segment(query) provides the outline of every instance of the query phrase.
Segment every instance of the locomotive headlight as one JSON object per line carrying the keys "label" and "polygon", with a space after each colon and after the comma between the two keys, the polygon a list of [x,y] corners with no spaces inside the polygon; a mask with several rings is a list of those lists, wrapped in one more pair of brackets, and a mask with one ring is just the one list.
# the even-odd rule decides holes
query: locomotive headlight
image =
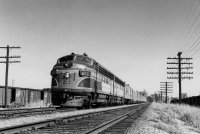
{"label": "locomotive headlight", "polygon": [[64,76],[65,78],[69,78],[70,77],[70,73],[68,72],[66,72]]}

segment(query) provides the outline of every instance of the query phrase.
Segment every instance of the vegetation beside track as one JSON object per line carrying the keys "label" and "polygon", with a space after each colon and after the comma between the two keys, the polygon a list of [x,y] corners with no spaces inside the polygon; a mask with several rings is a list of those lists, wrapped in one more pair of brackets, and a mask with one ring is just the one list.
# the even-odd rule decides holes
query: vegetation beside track
{"label": "vegetation beside track", "polygon": [[186,105],[171,104],[159,103],[152,103],[149,107],[149,108],[142,116],[139,120],[134,123],[132,128],[126,133],[130,134],[132,133],[137,134],[141,133],[144,134],[169,134],[167,133],[174,134],[195,134],[200,133],[200,110],[199,108]]}

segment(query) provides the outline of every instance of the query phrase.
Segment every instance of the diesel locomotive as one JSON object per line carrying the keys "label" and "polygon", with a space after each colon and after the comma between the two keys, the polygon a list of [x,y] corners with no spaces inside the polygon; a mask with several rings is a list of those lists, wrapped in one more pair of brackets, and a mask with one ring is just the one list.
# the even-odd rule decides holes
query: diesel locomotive
{"label": "diesel locomotive", "polygon": [[108,105],[127,104],[137,102],[146,102],[146,97],[139,93],[140,92],[135,91],[127,84],[102,65],[84,53],[83,55],[72,53],[69,55],[67,55],[58,59],[51,72],[52,80],[51,85],[52,101],[53,105],[57,105],[66,107],[89,108],[92,106],[104,105],[104,106]]}

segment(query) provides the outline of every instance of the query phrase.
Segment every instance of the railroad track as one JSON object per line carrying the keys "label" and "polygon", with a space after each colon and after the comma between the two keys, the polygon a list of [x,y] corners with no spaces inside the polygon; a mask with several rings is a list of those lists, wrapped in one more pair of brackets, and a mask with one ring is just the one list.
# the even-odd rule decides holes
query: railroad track
{"label": "railroad track", "polygon": [[97,112],[91,112],[86,114],[82,114],[74,116],[63,118],[49,120],[40,122],[22,125],[0,129],[0,133],[10,134],[11,133],[19,133],[28,134],[32,133],[34,134],[55,133],[60,133],[75,134],[73,133],[79,134],[83,133],[84,134],[88,134],[105,133],[109,132],[110,133],[124,133],[120,130],[124,130],[131,125],[134,120],[138,115],[142,113],[144,109],[146,109],[148,104],[139,104],[137,105],[132,105],[130,106],[117,109],[110,110]]}
{"label": "railroad track", "polygon": [[125,133],[128,129],[128,128],[132,127],[132,125],[137,118],[141,116],[143,112],[147,109],[148,105],[145,106],[140,108],[135,111],[133,111],[122,116],[118,119],[112,121],[107,124],[103,127],[102,128],[101,126],[97,129],[90,130],[92,131],[86,134],[92,134],[93,132],[93,134],[98,132],[100,134],[121,134]]}
{"label": "railroad track", "polygon": [[41,108],[28,108],[24,109],[26,108],[22,109],[12,109],[0,110],[0,119],[7,119],[19,117],[25,116],[29,116],[39,114],[49,114],[55,112],[64,112],[73,110],[75,109],[63,109],[56,107],[45,107]]}

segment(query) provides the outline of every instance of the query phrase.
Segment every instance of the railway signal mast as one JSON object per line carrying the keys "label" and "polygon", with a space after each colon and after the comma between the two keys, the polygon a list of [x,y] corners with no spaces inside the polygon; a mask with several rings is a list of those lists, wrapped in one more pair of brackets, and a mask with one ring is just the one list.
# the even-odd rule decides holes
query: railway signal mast
{"label": "railway signal mast", "polygon": [[[182,62],[182,60],[186,60],[187,61],[192,60],[192,58],[182,58],[181,56],[182,52],[178,52],[177,57],[170,58],[170,57],[166,59],[171,60],[177,60],[177,62],[167,62],[167,64],[172,64],[170,65],[174,64],[173,65],[175,64],[179,66],[177,67],[167,67],[167,69],[175,70],[179,70],[176,72],[167,72],[167,74],[171,74],[172,75],[176,74],[179,76],[177,77],[166,77],[169,79],[178,79],[179,85],[179,103],[181,103],[181,93],[182,95],[181,88],[181,81],[184,79],[189,79],[189,80],[193,78],[194,77],[186,76],[181,76],[184,74],[193,74],[193,72],[187,72],[189,71],[182,72],[182,70],[186,70],[193,69],[193,67],[189,66],[194,63],[188,62]],[[190,65],[187,67],[182,67],[182,65]]]}
{"label": "railway signal mast", "polygon": [[8,50],[7,51],[7,55],[5,56],[0,56],[0,58],[4,58],[7,60],[5,61],[0,61],[0,63],[6,63],[6,67],[5,82],[5,98],[4,96],[5,100],[5,107],[7,107],[7,97],[8,83],[8,75],[9,63],[17,63],[21,62],[17,60],[11,61],[10,60],[10,59],[15,58],[21,58],[21,56],[10,56],[9,53],[10,49],[19,49],[22,47],[10,47],[9,45],[6,47],[0,47],[0,48]]}
{"label": "railway signal mast", "polygon": [[174,82],[160,82],[161,86],[160,84],[160,88],[161,92],[160,90],[161,94],[161,99],[162,97],[162,93],[165,93],[165,103],[167,103],[167,98],[168,98],[167,94],[169,93],[173,93],[172,92],[173,85],[169,85],[173,83]]}

